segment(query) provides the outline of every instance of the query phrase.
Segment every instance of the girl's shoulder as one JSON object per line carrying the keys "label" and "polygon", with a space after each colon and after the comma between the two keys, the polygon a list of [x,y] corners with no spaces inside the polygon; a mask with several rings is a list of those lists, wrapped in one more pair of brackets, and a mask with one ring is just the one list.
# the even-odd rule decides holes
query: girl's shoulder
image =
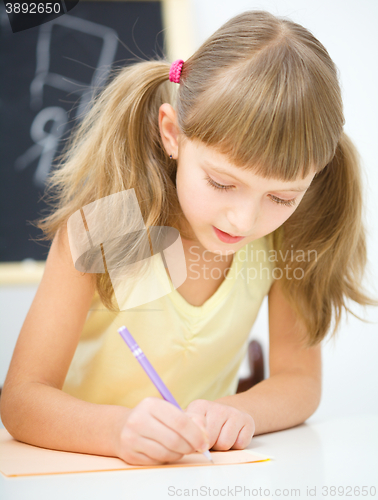
{"label": "girl's shoulder", "polygon": [[74,263],[70,247],[67,228],[64,224],[57,232],[54,237],[48,254],[44,274],[40,283],[52,285],[54,282],[56,287],[62,290],[72,288],[73,293],[79,293],[86,297],[94,295],[96,287],[95,275],[81,272],[76,269]]}

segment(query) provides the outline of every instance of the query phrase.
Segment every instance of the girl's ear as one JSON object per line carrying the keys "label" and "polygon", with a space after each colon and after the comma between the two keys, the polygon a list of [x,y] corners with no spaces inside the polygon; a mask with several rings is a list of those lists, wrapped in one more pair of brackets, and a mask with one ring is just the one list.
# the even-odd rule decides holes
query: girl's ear
{"label": "girl's ear", "polygon": [[177,117],[176,112],[172,106],[168,103],[165,103],[160,106],[159,111],[159,127],[162,140],[166,151],[168,155],[172,155],[173,158],[177,158],[178,154],[178,137],[180,134],[180,130],[177,123]]}

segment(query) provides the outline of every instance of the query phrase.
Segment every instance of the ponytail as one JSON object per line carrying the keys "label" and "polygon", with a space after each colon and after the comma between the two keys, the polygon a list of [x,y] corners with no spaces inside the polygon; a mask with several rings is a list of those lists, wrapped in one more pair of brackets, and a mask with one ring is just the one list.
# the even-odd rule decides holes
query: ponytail
{"label": "ponytail", "polygon": [[[113,79],[94,101],[92,107],[77,128],[72,131],[70,139],[57,169],[53,171],[49,179],[45,196],[48,203],[54,207],[51,214],[37,221],[36,226],[44,232],[42,239],[52,239],[57,231],[66,224],[69,217],[83,206],[117,192],[134,188],[145,226],[177,226],[177,218],[181,212],[175,185],[176,161],[169,158],[165,151],[161,140],[158,122],[159,107],[166,102],[174,104],[176,86],[169,82],[169,63],[165,61],[142,61],[117,70]],[[96,275],[97,290],[105,306],[112,310],[117,310],[117,306],[114,302],[113,290],[108,272]]]}
{"label": "ponytail", "polygon": [[[349,137],[343,131],[333,158],[328,165],[315,176],[311,185],[294,214],[284,224],[279,263],[277,267],[281,270],[282,286],[288,300],[306,327],[306,340],[309,347],[321,342],[329,330],[334,312],[335,320],[332,336],[337,332],[343,308],[358,318],[347,306],[346,299],[350,299],[362,305],[378,305],[378,301],[368,296],[363,292],[361,284],[367,259],[365,232],[362,220],[363,214],[362,183],[358,152]],[[286,263],[285,255],[289,255],[292,248],[301,250],[297,255],[288,272],[283,273]]]}

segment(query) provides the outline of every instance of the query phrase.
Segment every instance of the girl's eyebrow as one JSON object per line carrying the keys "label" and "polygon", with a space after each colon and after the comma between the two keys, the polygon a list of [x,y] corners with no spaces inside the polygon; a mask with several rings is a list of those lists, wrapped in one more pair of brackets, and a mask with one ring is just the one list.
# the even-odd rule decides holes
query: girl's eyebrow
{"label": "girl's eyebrow", "polygon": [[[244,183],[240,179],[226,170],[218,167],[216,167],[207,162],[204,163],[206,164],[214,170],[220,173],[222,173],[234,178],[236,181]],[[274,191],[281,191],[302,192],[307,190],[309,186],[305,186],[301,187],[295,187],[287,189],[281,189],[271,190]]]}

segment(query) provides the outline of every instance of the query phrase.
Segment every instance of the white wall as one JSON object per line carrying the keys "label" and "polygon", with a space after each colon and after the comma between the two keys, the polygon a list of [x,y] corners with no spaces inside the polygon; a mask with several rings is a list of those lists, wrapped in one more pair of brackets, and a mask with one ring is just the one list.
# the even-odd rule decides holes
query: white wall
{"label": "white wall", "polygon": [[[242,0],[191,0],[194,23],[193,34],[197,46],[230,17],[246,10],[258,9],[267,10],[276,15],[286,16],[308,28],[325,46],[339,69],[344,99],[346,123],[345,129],[359,149],[363,162],[365,182],[366,217],[368,233],[368,254],[370,263],[367,275],[367,289],[378,298],[378,262],[376,258],[378,245],[378,171],[375,151],[378,135],[378,105],[376,92],[378,76],[378,2],[374,0],[361,0],[357,3],[350,0],[282,0],[278,1],[266,0],[258,2]],[[320,407],[310,420],[347,414],[366,413],[378,413],[378,364],[376,360],[378,349],[378,308],[367,308],[366,312],[356,305],[351,304],[352,311],[376,324],[366,324],[351,316],[349,322],[343,321],[336,342],[326,343],[323,349],[323,398]],[[17,336],[37,288],[29,285],[25,287],[0,287],[0,386],[3,383]],[[265,348],[264,352],[267,363],[268,341],[267,304],[265,300],[251,335],[260,339]]]}

